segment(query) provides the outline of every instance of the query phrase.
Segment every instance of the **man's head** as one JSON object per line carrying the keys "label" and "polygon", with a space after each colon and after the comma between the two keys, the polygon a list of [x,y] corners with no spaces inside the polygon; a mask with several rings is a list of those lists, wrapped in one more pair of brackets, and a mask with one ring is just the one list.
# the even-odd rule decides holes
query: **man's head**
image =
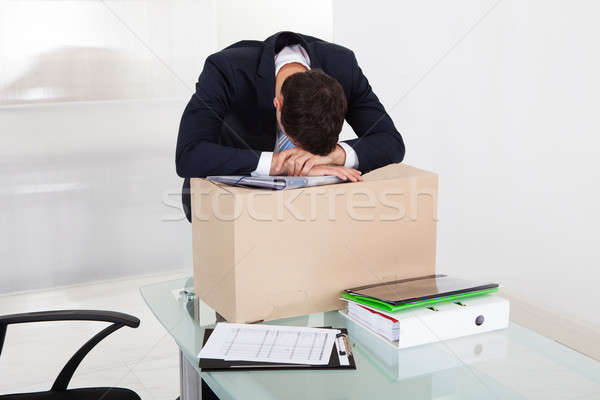
{"label": "man's head", "polygon": [[314,69],[304,72],[295,73],[286,78],[281,87],[281,95],[275,98],[274,103],[277,108],[277,118],[281,127],[288,137],[298,146],[311,153],[324,156],[334,150],[341,131],[346,112],[347,106],[345,94],[339,82],[319,69]]}

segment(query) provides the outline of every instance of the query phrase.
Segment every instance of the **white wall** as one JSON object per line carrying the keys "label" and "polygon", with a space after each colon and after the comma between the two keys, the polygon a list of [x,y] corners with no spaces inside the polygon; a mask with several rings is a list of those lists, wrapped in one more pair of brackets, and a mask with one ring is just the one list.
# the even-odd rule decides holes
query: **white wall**
{"label": "white wall", "polygon": [[221,0],[217,3],[217,29],[218,47],[222,48],[241,40],[263,40],[275,33],[281,31],[293,31],[317,37],[326,40],[331,40],[333,32],[332,17],[332,2],[328,0],[283,1],[261,0],[248,1],[230,0]]}
{"label": "white wall", "polygon": [[167,204],[180,204],[181,179],[176,176],[174,158],[179,119],[190,97],[206,56],[216,50],[215,6],[212,1],[180,0],[167,2],[150,0],[102,1],[50,1],[0,2],[0,261],[0,293],[183,268],[192,268],[191,229],[179,210]]}
{"label": "white wall", "polygon": [[364,71],[403,135],[407,146],[405,162],[440,173],[438,271],[472,278],[499,281],[508,292],[539,309],[582,322],[588,327],[600,328],[600,315],[594,306],[600,302],[600,262],[597,231],[600,224],[600,169],[596,158],[600,141],[600,119],[598,96],[600,89],[600,53],[598,49],[600,3],[592,1],[477,1],[371,2],[334,0],[334,41],[353,49]]}

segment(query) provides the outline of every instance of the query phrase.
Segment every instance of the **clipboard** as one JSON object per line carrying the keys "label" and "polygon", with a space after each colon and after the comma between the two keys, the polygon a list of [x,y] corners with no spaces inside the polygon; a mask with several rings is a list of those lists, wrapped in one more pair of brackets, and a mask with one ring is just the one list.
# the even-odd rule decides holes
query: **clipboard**
{"label": "clipboard", "polygon": [[[204,371],[237,371],[260,370],[287,370],[308,369],[312,370],[321,369],[346,369],[355,370],[356,366],[351,347],[348,339],[347,330],[341,327],[338,339],[346,349],[339,349],[337,340],[333,347],[328,364],[324,365],[296,364],[286,364],[263,362],[239,361],[227,361],[220,359],[199,359],[199,367]],[[348,356],[349,365],[341,365],[338,353]],[[214,329],[209,328],[205,330],[203,345],[204,345]]]}

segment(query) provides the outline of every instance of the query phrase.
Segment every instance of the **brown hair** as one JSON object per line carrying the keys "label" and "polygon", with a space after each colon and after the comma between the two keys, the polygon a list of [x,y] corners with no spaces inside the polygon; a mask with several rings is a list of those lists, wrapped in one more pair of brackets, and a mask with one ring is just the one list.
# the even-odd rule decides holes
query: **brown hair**
{"label": "brown hair", "polygon": [[286,134],[305,150],[318,155],[326,155],[333,151],[337,143],[342,127],[347,108],[346,96],[339,82],[319,69],[314,69],[300,73],[296,73],[288,77],[283,83],[281,90],[284,99],[281,112],[281,122]]}

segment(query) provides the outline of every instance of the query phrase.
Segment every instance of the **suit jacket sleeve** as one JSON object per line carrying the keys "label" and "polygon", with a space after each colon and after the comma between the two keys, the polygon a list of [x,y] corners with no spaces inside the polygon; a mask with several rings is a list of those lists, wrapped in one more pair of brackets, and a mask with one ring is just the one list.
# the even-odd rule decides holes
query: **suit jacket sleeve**
{"label": "suit jacket sleeve", "polygon": [[184,178],[203,177],[210,175],[245,175],[256,169],[260,153],[249,148],[242,149],[226,146],[219,144],[219,138],[224,118],[233,100],[235,93],[235,86],[232,69],[222,55],[214,54],[207,58],[202,72],[196,85],[196,90],[185,109],[180,124],[176,150],[176,169],[179,176]]}
{"label": "suit jacket sleeve", "polygon": [[349,99],[346,120],[359,138],[346,141],[356,152],[359,163],[359,170],[364,173],[389,164],[401,162],[404,158],[405,148],[402,137],[395,127],[391,119],[373,91],[367,79],[358,65],[354,54],[352,54],[352,89]]}

